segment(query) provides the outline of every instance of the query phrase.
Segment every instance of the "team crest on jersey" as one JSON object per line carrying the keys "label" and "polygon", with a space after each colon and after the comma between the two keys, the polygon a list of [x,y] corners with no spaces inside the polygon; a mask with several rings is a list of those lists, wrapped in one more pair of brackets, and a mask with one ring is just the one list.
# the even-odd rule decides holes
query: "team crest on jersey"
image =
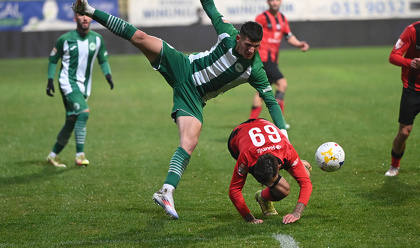
{"label": "team crest on jersey", "polygon": [[404,44],[404,42],[400,39],[398,39],[397,43],[395,45],[395,49],[400,49]]}
{"label": "team crest on jersey", "polygon": [[242,64],[238,63],[236,63],[234,69],[235,67],[235,71],[240,73],[244,71],[244,66]]}
{"label": "team crest on jersey", "polygon": [[92,42],[89,44],[89,50],[94,51],[96,50],[96,43]]}
{"label": "team crest on jersey", "polygon": [[78,111],[80,109],[80,105],[78,103],[74,103],[73,107],[75,111]]}

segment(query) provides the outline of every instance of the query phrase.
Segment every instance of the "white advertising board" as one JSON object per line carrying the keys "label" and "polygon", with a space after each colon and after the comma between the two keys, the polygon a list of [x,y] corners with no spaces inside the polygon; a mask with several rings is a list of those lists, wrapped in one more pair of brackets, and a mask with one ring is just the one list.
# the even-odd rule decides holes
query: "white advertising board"
{"label": "white advertising board", "polygon": [[[420,17],[420,0],[319,0],[315,1],[311,0],[284,0],[280,11],[286,15],[289,21],[306,21],[311,20],[315,21],[328,20],[360,20],[383,19],[406,18],[416,18]],[[202,10],[200,1],[196,0],[134,0],[129,2],[128,11],[128,21],[138,27],[193,25],[197,23],[203,23],[208,24],[209,20]],[[254,20],[255,16],[267,9],[267,0],[214,0],[217,8],[232,24],[239,24],[249,20]]]}

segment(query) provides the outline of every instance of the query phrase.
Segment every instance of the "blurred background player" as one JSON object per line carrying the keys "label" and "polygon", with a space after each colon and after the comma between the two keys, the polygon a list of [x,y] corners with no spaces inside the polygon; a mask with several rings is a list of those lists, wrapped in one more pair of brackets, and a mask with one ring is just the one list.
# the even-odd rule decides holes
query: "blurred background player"
{"label": "blurred background player", "polygon": [[77,28],[62,35],[58,39],[49,57],[48,74],[48,82],[46,92],[48,96],[52,96],[55,91],[53,80],[57,65],[58,60],[61,59],[61,68],[59,72],[59,86],[66,112],[65,124],[58,134],[56,142],[47,158],[50,163],[57,167],[67,167],[58,160],[57,156],[67,144],[72,133],[74,130],[76,143],[76,153],[75,164],[79,166],[85,166],[89,165],[89,161],[85,158],[84,147],[86,132],[86,126],[89,115],[89,108],[87,104],[87,100],[91,92],[91,86],[93,63],[97,57],[103,73],[112,90],[114,86],[112,80],[110,67],[107,59],[108,55],[102,36],[95,32],[90,30],[91,17],[75,14],[74,19],[77,24]]}
{"label": "blurred background player", "polygon": [[[263,27],[263,38],[259,52],[268,78],[270,83],[275,85],[276,90],[275,97],[279,103],[284,116],[284,97],[287,87],[287,81],[279,69],[278,64],[278,55],[283,34],[289,44],[300,49],[303,52],[309,50],[309,45],[304,41],[299,41],[292,33],[286,16],[279,12],[279,9],[282,3],[282,0],[266,0],[269,6],[268,10],[260,14],[256,18],[256,22],[260,23]],[[250,119],[258,118],[262,108],[262,101],[257,91],[254,97],[250,115]],[[289,128],[288,124],[285,125]]]}
{"label": "blurred background player", "polygon": [[203,122],[203,108],[208,100],[236,86],[247,82],[259,92],[267,107],[275,124],[281,129],[285,129],[285,125],[281,110],[275,99],[259,56],[258,51],[262,39],[263,31],[261,25],[253,21],[244,23],[239,31],[220,14],[212,0],[201,0],[202,7],[210,19],[218,37],[218,43],[209,51],[185,55],[175,49],[164,41],[154,36],[150,36],[121,19],[90,7],[86,0],[77,0],[72,8],[75,12],[88,15],[115,34],[129,41],[142,52],[154,68],[159,71],[173,90],[173,106],[171,115],[178,127],[180,142],[171,159],[166,179],[161,189],[153,194],[153,200],[162,207],[169,216],[174,219],[179,218],[174,205],[173,194],[188,164],[192,153],[197,145]]}
{"label": "blurred background player", "polygon": [[404,153],[406,145],[406,141],[411,133],[413,127],[413,123],[416,116],[420,111],[420,20],[408,26],[402,33],[392,51],[389,57],[389,62],[397,66],[401,66],[401,78],[403,83],[403,87],[400,104],[399,119],[399,128],[396,137],[394,138],[391,153],[391,166],[384,176],[395,176],[399,173],[400,161]]}
{"label": "blurred background player", "polygon": [[310,178],[311,165],[306,161],[302,162],[294,148],[282,131],[270,122],[264,119],[251,119],[235,127],[228,140],[228,148],[233,158],[237,160],[233,173],[229,189],[229,196],[234,205],[245,221],[258,224],[264,221],[255,218],[247,206],[243,197],[242,192],[248,173],[254,176],[255,179],[263,185],[268,186],[263,190],[256,191],[255,198],[262,210],[264,215],[276,215],[278,214],[273,205],[273,201],[279,201],[287,197],[290,191],[290,184],[279,174],[279,170],[285,170],[297,181],[300,187],[300,192],[298,201],[294,210],[283,217],[283,223],[286,224],[298,221],[308,202],[312,191],[312,184]]}

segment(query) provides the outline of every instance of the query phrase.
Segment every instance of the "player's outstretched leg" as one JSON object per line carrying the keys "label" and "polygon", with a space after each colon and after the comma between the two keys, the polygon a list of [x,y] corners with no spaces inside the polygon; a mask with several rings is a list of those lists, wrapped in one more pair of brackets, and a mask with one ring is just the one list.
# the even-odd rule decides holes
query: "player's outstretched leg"
{"label": "player's outstretched leg", "polygon": [[179,218],[174,206],[174,202],[173,197],[174,188],[169,188],[164,186],[160,190],[153,194],[153,199],[156,203],[160,205],[169,216],[174,219],[178,219]]}
{"label": "player's outstretched leg", "polygon": [[111,15],[105,12],[96,9],[90,6],[87,2],[87,0],[76,0],[72,7],[73,11],[76,13],[89,16],[96,21],[116,35],[121,37],[129,41],[131,40],[131,38],[137,30],[134,26],[120,18]]}

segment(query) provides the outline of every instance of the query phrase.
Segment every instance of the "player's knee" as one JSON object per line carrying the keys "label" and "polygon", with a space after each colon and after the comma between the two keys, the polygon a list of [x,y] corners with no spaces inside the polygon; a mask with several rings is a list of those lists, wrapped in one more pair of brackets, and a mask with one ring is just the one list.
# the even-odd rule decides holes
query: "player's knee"
{"label": "player's knee", "polygon": [[82,112],[78,115],[77,120],[82,121],[87,121],[89,117],[89,112],[87,111],[83,111],[85,112]]}
{"label": "player's knee", "polygon": [[182,140],[180,145],[187,153],[191,155],[198,143],[198,139],[192,138],[190,139],[184,139]]}
{"label": "player's knee", "polygon": [[399,132],[399,135],[404,138],[407,139],[410,134],[412,130],[412,126],[406,126],[402,128],[401,128]]}
{"label": "player's knee", "polygon": [[272,189],[270,189],[270,193],[272,197],[276,199],[276,201],[279,201],[286,197],[290,194],[290,185],[286,182],[281,184],[280,184],[276,187]]}
{"label": "player's knee", "polygon": [[288,183],[287,186],[281,188],[281,192],[283,196],[284,194],[284,197],[288,196],[290,193],[290,186]]}

